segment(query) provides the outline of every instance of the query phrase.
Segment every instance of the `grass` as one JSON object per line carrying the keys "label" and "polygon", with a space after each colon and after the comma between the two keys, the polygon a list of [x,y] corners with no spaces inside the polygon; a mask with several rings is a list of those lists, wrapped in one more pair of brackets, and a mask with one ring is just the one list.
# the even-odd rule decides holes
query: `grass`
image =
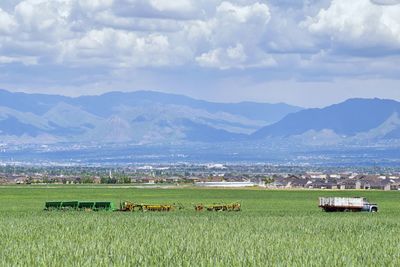
{"label": "grass", "polygon": [[[400,266],[400,244],[399,240],[400,218],[399,192],[363,191],[285,191],[194,189],[147,189],[95,187],[91,188],[68,186],[52,188],[36,187],[0,187],[0,266],[7,266],[221,266],[377,266]],[[45,200],[76,200],[108,200],[112,201],[129,200],[147,203],[168,203],[179,202],[187,206],[186,210],[167,213],[57,212],[42,212]],[[366,213],[324,213],[317,206],[318,196],[364,196],[379,204],[380,211],[376,214]],[[192,207],[193,203],[211,203],[221,201],[228,202],[241,201],[243,212],[208,212],[196,213]]]}

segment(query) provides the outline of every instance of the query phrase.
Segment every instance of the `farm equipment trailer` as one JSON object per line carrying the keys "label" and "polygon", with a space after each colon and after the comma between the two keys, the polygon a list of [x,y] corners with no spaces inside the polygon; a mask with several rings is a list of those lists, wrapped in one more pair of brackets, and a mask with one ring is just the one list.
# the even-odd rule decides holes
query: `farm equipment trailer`
{"label": "farm equipment trailer", "polygon": [[45,210],[49,211],[58,210],[63,211],[74,210],[95,211],[111,211],[115,210],[115,206],[114,206],[113,202],[105,201],[99,201],[95,202],[91,201],[51,201],[45,203]]}
{"label": "farm equipment trailer", "polygon": [[118,211],[128,211],[132,212],[136,210],[141,211],[172,211],[177,209],[184,209],[183,205],[179,204],[136,204],[132,202],[126,201],[122,202],[120,202],[120,207]]}
{"label": "farm equipment trailer", "polygon": [[235,203],[227,204],[213,204],[209,205],[197,204],[194,206],[196,212],[197,211],[201,211],[205,210],[210,211],[239,211],[241,210],[241,206],[240,203],[236,202]]}
{"label": "farm equipment trailer", "polygon": [[351,211],[356,212],[358,211],[377,212],[378,208],[377,204],[369,203],[367,199],[363,197],[319,197],[319,207],[323,209],[324,211],[329,212],[342,212]]}
{"label": "farm equipment trailer", "polygon": [[[167,212],[171,211],[184,209],[184,207],[181,203],[175,204],[140,204],[128,201],[123,201],[119,203],[119,207],[120,208],[116,209],[114,203],[109,201],[49,201],[45,202],[45,206],[44,210],[49,211],[115,211],[126,212],[143,211],[141,212],[152,211]],[[235,202],[230,204],[220,203],[207,205],[201,204],[197,204],[194,206],[196,211],[201,211],[205,210],[210,211],[241,211],[241,206],[239,202]]]}
{"label": "farm equipment trailer", "polygon": [[50,211],[56,211],[54,210],[63,211],[118,211],[130,211],[132,212],[136,210],[141,211],[171,211],[177,209],[175,208],[182,209],[184,208],[181,204],[177,205],[173,204],[136,204],[132,202],[128,201],[120,202],[119,209],[116,209],[114,203],[109,201],[50,201],[45,203],[45,209],[43,210]]}

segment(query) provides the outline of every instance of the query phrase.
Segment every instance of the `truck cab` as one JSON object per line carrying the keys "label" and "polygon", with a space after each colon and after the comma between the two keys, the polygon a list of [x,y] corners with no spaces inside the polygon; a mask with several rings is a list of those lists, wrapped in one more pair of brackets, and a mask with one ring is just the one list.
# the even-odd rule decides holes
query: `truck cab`
{"label": "truck cab", "polygon": [[362,211],[373,212],[377,212],[378,210],[378,206],[377,204],[369,203],[369,201],[365,198],[363,198],[363,202],[364,202],[363,206]]}

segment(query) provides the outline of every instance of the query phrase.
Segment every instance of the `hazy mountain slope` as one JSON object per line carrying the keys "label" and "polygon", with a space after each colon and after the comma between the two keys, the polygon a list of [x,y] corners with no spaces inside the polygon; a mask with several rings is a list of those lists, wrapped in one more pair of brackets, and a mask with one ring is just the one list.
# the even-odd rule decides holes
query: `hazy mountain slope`
{"label": "hazy mountain slope", "polygon": [[23,138],[40,136],[41,142],[45,139],[69,142],[123,142],[154,143],[192,141],[212,142],[239,139],[243,138],[243,134],[248,134],[271,122],[275,122],[289,113],[300,110],[300,108],[284,104],[266,104],[246,102],[234,104],[216,103],[193,99],[185,96],[155,92],[142,91],[129,93],[113,92],[97,96],[84,96],[76,98],[52,95],[17,93],[0,90],[0,131],[5,135],[15,136],[14,140],[22,140]]}
{"label": "hazy mountain slope", "polygon": [[94,115],[83,110],[78,107],[62,102],[55,105],[42,116],[42,118],[53,123],[54,124],[61,125],[64,127],[81,127],[81,126],[89,128],[93,128],[104,119]]}
{"label": "hazy mountain slope", "polygon": [[363,133],[357,136],[358,137],[362,138],[362,137],[370,139],[396,139],[400,138],[400,117],[398,112],[395,112],[384,122],[379,126],[365,133]]}
{"label": "hazy mountain slope", "polygon": [[0,121],[0,134],[3,135],[14,135],[19,136],[25,134],[32,136],[35,136],[39,134],[42,130],[32,125],[21,122],[16,118],[14,117],[8,117]]}
{"label": "hazy mountain slope", "polygon": [[53,107],[58,103],[63,102],[67,103],[71,99],[63,96],[54,95],[38,94],[14,93],[0,89],[0,107],[7,107],[18,111],[25,112],[30,112],[37,115],[42,115]]}
{"label": "hazy mountain slope", "polygon": [[190,120],[183,120],[182,125],[186,128],[185,135],[185,139],[189,141],[202,142],[215,142],[236,141],[240,141],[245,139],[247,135],[230,133],[220,129],[216,129],[212,127],[202,124],[194,122]]}
{"label": "hazy mountain slope", "polygon": [[251,136],[254,138],[265,138],[269,136],[280,137],[285,137],[303,134],[311,130],[315,131],[330,130],[339,135],[350,136],[369,131],[380,126],[391,116],[396,112],[400,113],[400,103],[392,100],[370,99],[351,99],[342,103],[319,109],[310,109],[304,110],[288,115],[280,121],[274,124],[264,127],[257,131]]}
{"label": "hazy mountain slope", "polygon": [[253,120],[258,120],[270,123],[277,121],[290,113],[296,112],[302,109],[302,108],[281,103],[275,104],[247,102],[235,103],[216,103],[193,99],[185,96],[149,91],[142,91],[123,93],[125,92],[112,92],[97,96],[83,96],[75,98],[55,95],[19,93],[14,93],[0,89],[0,106],[7,107],[20,111],[29,112],[41,115],[48,111],[56,105],[62,103],[73,105],[78,107],[95,115],[106,117],[113,115],[117,107],[124,106],[147,107],[154,104],[187,106],[192,108],[205,110],[211,113],[223,112],[241,116]]}
{"label": "hazy mountain slope", "polygon": [[[231,104],[209,102],[178,95],[144,91],[128,93],[114,92],[98,96],[84,96],[76,98],[49,95],[14,93],[0,90],[0,117],[0,137],[3,142],[28,143],[64,142],[79,143],[123,143],[127,142],[137,144],[179,144],[183,142],[203,142],[207,143],[230,142],[247,142],[263,140],[268,143],[306,145],[328,145],[361,143],[365,141],[370,144],[380,140],[384,142],[390,139],[400,139],[400,103],[392,100],[372,99],[352,99],[325,108],[300,110],[300,108],[282,104],[275,105],[246,102]],[[271,120],[276,123],[268,125]]]}
{"label": "hazy mountain slope", "polygon": [[138,91],[129,93],[113,92],[97,96],[84,96],[71,100],[72,104],[77,105],[94,114],[101,116],[108,116],[114,113],[117,106],[146,106],[155,104],[168,105],[184,106],[202,110],[212,113],[223,112],[240,116],[250,119],[263,121],[267,123],[272,123],[279,120],[289,113],[296,112],[303,108],[282,104],[272,104],[248,102],[234,103],[216,103],[193,99],[185,96],[148,91]]}
{"label": "hazy mountain slope", "polygon": [[47,120],[43,118],[39,115],[29,112],[18,111],[11,108],[5,107],[1,107],[0,105],[0,120],[4,120],[10,117],[14,118],[18,121],[22,123],[31,125],[40,129],[47,130],[51,128],[48,124]]}

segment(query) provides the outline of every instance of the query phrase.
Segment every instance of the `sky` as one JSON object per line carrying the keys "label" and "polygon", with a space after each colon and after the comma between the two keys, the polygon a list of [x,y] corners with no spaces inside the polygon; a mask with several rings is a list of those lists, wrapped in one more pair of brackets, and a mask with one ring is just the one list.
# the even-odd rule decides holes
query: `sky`
{"label": "sky", "polygon": [[0,0],[0,88],[12,91],[59,94],[73,96],[99,94],[110,91],[125,91],[150,90],[181,94],[205,100],[224,102],[254,101],[275,103],[284,102],[305,107],[320,107],[355,97],[400,99],[400,0],[225,0],[23,0]]}

